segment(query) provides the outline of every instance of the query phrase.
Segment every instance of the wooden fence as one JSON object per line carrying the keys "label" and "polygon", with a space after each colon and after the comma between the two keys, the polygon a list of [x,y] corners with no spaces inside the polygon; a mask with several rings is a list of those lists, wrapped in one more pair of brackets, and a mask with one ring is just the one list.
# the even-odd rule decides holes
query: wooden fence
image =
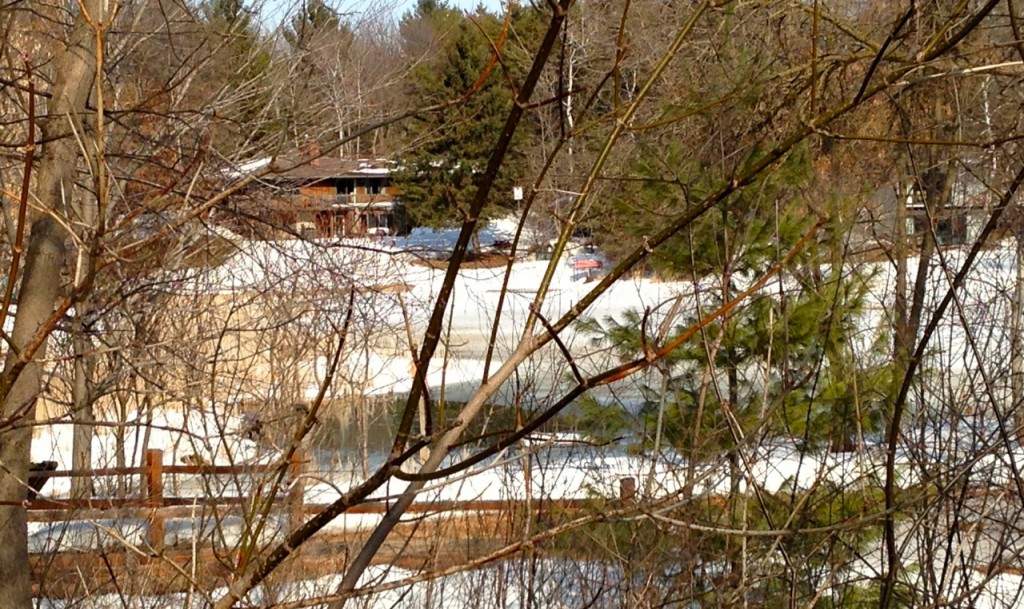
{"label": "wooden fence", "polygon": [[[196,507],[238,506],[252,501],[253,497],[242,496],[173,496],[166,493],[165,477],[170,475],[239,476],[254,474],[268,474],[279,470],[280,464],[234,465],[223,466],[196,464],[163,464],[163,450],[151,449],[145,452],[142,466],[83,470],[63,470],[40,472],[36,474],[46,479],[88,477],[139,476],[139,496],[120,498],[88,498],[49,499],[36,497],[25,501],[30,521],[54,522],[89,519],[103,516],[104,512],[117,510],[122,517],[128,515],[145,518],[148,522],[148,543],[155,550],[162,549],[164,537],[164,523],[167,518],[188,517]],[[288,493],[274,497],[275,503],[280,503],[288,509],[290,525],[294,525],[305,516],[303,474],[305,462],[304,452],[296,451],[288,465],[284,481],[288,486]]]}
{"label": "wooden fence", "polygon": [[[119,511],[118,516],[142,518],[148,521],[148,544],[155,551],[163,550],[166,519],[194,517],[196,507],[209,508],[239,506],[253,502],[253,496],[173,496],[166,493],[165,477],[181,474],[207,476],[239,476],[253,474],[266,474],[279,471],[280,464],[240,465],[223,466],[163,464],[163,450],[151,449],[145,452],[142,467],[50,471],[38,474],[50,478],[140,476],[139,496],[122,498],[54,499],[35,498],[25,501],[29,521],[54,522],[96,519],[111,511]],[[326,505],[305,503],[304,473],[307,460],[304,453],[296,451],[288,465],[282,482],[287,485],[288,492],[274,497],[274,501],[287,510],[290,529],[296,527],[308,515],[324,509]],[[522,501],[470,500],[417,502],[409,506],[408,513],[491,512],[522,510],[529,503]],[[383,514],[390,506],[390,500],[368,500],[345,511],[350,514]],[[563,500],[532,501],[533,507],[542,502],[548,509],[571,510],[594,504],[591,500]],[[619,480],[619,500],[632,500],[636,492],[635,479],[628,477]]]}

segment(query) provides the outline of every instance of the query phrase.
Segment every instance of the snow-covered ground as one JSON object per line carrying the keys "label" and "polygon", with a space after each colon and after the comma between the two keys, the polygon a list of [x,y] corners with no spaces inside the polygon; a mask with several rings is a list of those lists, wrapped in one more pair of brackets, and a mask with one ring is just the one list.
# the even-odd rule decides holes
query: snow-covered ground
{"label": "snow-covered ground", "polygon": [[[387,240],[369,239],[359,242],[240,242],[236,253],[226,264],[182,280],[181,290],[227,294],[251,291],[308,294],[313,288],[406,286],[404,314],[391,293],[380,294],[371,304],[379,325],[392,329],[402,326],[407,313],[417,334],[423,330],[429,308],[440,287],[445,271],[419,264],[398,245]],[[447,398],[458,401],[478,386],[483,376],[483,361],[504,281],[505,267],[461,270],[457,280],[445,337],[446,348],[435,358],[426,378],[434,391],[444,386]],[[932,358],[958,374],[978,368],[975,356],[968,347],[968,338],[1000,329],[1007,293],[1015,278],[1008,246],[984,253],[964,290],[963,315],[974,316],[965,323],[949,312],[936,337]],[[180,463],[191,457],[206,463],[250,462],[261,457],[255,444],[244,439],[241,419],[210,404],[206,412],[158,412],[154,420],[138,422],[148,426],[146,447],[164,449],[166,463]],[[836,462],[834,456],[800,453],[794,449],[759,449],[761,455],[751,455],[747,479],[774,491],[795,477],[801,489],[824,477],[836,477],[840,481],[874,476],[878,465],[862,454],[858,463]],[[638,278],[618,281],[583,313],[585,318],[623,320],[628,311],[661,310],[679,295],[683,296],[682,320],[695,316],[694,295],[711,293],[713,286]],[[361,345],[350,350],[344,365],[364,376],[360,387],[365,395],[401,395],[411,388],[413,365],[407,346],[384,350]],[[514,346],[548,263],[524,259],[513,265],[496,342],[496,357],[499,362]],[[592,479],[599,470],[613,483],[620,477],[637,476],[651,468],[636,457],[605,457],[599,466],[588,456],[584,467],[576,471],[570,462],[544,491],[553,497],[575,497],[601,487]],[[860,350],[876,340],[889,310],[895,275],[890,264],[877,264],[861,270],[873,276],[868,310],[861,321]],[[593,284],[579,278],[564,260],[555,265],[552,287],[541,313],[551,321],[561,316],[589,292]],[[522,490],[498,481],[503,478],[486,469],[474,478],[437,490],[434,497],[495,499],[520,496]],[[70,424],[57,424],[38,428],[31,453],[34,461],[55,460],[62,469],[70,466]],[[532,398],[539,401],[566,380],[567,368],[555,352],[526,364]],[[587,356],[603,349],[596,337],[570,327],[563,340],[585,370],[607,362]],[[100,426],[92,448],[97,467],[113,467],[115,434]],[[310,485],[310,501],[321,502],[349,486],[347,480],[331,480]],[[983,346],[984,357],[1005,361],[1009,341],[1001,336],[988,336]],[[143,439],[136,426],[125,437],[127,464],[140,463]],[[933,272],[928,311],[943,292],[951,275]],[[446,248],[454,241],[454,231],[413,239]],[[510,238],[512,227],[505,222],[484,231],[488,241]],[[713,490],[719,482],[711,472],[690,484]],[[55,479],[46,492],[59,497],[67,491],[67,479]],[[945,249],[943,257],[955,271],[964,253]],[[665,471],[656,475],[668,493],[680,486]],[[761,293],[774,294],[789,281],[784,277],[766,284]],[[325,355],[312,364],[320,372],[327,370]],[[312,382],[305,390],[307,397],[315,395],[320,386]],[[983,455],[985,464],[1006,458],[994,454]]]}
{"label": "snow-covered ground", "polygon": [[[421,494],[419,501],[521,499],[527,497],[557,499],[618,496],[620,480],[633,477],[640,492],[663,496],[691,486],[697,496],[730,491],[729,469],[723,459],[690,467],[678,456],[647,457],[575,443],[570,450],[564,442],[549,444],[537,441],[528,460],[523,452],[507,452],[471,471],[434,484]],[[398,241],[369,240],[347,246],[293,242],[240,244],[238,253],[225,265],[184,281],[182,290],[222,294],[262,291],[306,293],[319,288],[401,286],[415,334],[424,329],[428,308],[439,289],[445,271],[419,264]],[[959,394],[958,408],[973,404],[980,413],[1002,398],[1009,350],[1008,297],[1016,277],[1008,245],[982,254],[976,268],[938,328],[924,366],[948,370],[947,386],[927,389],[942,401]],[[445,387],[449,399],[459,399],[477,387],[504,278],[504,268],[461,270],[456,283],[444,348],[427,375],[431,388]],[[743,449],[741,492],[756,487],[772,493],[827,484],[842,488],[879,485],[884,478],[882,451],[870,442],[853,453],[808,452],[782,440]],[[1024,463],[1024,451],[1005,443],[991,425],[959,421],[942,428],[941,422],[921,424],[932,436],[900,447],[896,473],[900,486],[919,482],[927,462],[968,465],[971,477],[999,485],[1011,481],[1013,469]],[[189,454],[213,463],[262,458],[256,445],[243,439],[238,419],[192,414],[188,420],[167,415],[153,423],[147,446],[164,449],[166,463],[178,463]],[[692,318],[694,295],[715,287],[647,279],[619,280],[584,313],[587,318],[623,320],[628,310],[657,310],[679,295],[684,296],[683,319]],[[144,539],[145,521],[113,520],[57,526],[32,525],[33,551],[45,551],[56,547],[81,549]],[[524,260],[513,265],[495,347],[499,362],[513,349],[548,263]],[[367,395],[403,394],[411,387],[412,360],[405,349],[380,350],[370,347],[354,350],[344,364],[365,374],[361,390]],[[872,275],[872,289],[855,348],[866,353],[887,324],[895,280],[892,266],[882,263],[861,268]],[[594,287],[562,260],[555,268],[552,289],[540,312],[549,320],[558,319]],[[314,505],[331,502],[362,479],[358,474],[327,471],[307,473],[305,501]],[[70,465],[70,426],[56,425],[38,429],[32,460],[57,460],[62,469]],[[1019,575],[999,574],[984,583],[972,606],[1020,606],[1017,599],[1004,604],[1024,583]],[[554,356],[531,365],[531,390],[538,399],[564,381],[566,369]],[[941,256],[951,271],[931,273],[926,312],[934,309],[965,253],[946,249]],[[404,313],[390,292],[372,303],[378,323],[397,329],[405,323]],[[564,339],[583,367],[599,365],[586,354],[601,348],[595,337],[572,329]],[[180,543],[211,531],[209,522],[180,521],[168,523],[167,543]],[[375,526],[379,516],[346,514],[330,525],[337,530]],[[112,434],[98,433],[94,446],[98,466],[111,466]],[[240,534],[244,523],[227,519],[218,528],[226,544]],[[405,484],[394,479],[373,496],[378,499],[402,493]],[[130,463],[139,461],[140,440],[133,438],[126,444]],[[791,279],[783,277],[766,285],[761,292],[773,295]],[[987,391],[978,391],[974,374],[987,369]],[[61,496],[68,490],[55,479],[44,493]],[[97,597],[95,607],[107,606],[104,597]],[[307,396],[319,388],[310,384]]]}

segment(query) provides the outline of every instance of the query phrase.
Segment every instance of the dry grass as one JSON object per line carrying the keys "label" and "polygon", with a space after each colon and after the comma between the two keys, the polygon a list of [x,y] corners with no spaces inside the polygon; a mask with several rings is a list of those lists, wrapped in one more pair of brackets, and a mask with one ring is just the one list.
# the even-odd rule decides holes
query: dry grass
{"label": "dry grass", "polygon": [[[466,269],[493,268],[498,268],[506,266],[509,260],[509,256],[498,253],[493,253],[475,254],[469,253],[460,268]],[[430,260],[421,258],[417,258],[412,262],[418,265],[441,269],[447,268],[449,264],[449,260]]]}
{"label": "dry grass", "polygon": [[[238,554],[205,544],[201,546],[168,548],[157,556],[146,556],[127,548],[90,552],[68,552],[30,557],[33,596],[55,599],[76,599],[102,594],[119,594],[125,596],[156,596],[186,592],[191,589],[212,590],[230,583],[238,570]],[[373,564],[388,564],[412,570],[445,568],[482,556],[509,542],[519,532],[509,513],[482,513],[460,512],[409,521],[396,528],[374,559]],[[349,561],[367,539],[370,531],[355,531],[341,534],[318,535],[302,547],[274,576],[275,582],[286,582],[344,572]]]}

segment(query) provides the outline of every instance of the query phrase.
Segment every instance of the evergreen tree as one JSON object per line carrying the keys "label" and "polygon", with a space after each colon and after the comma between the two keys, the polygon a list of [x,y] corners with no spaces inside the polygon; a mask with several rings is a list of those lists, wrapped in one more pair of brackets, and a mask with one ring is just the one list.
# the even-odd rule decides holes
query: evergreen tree
{"label": "evergreen tree", "polygon": [[[214,144],[224,154],[233,154],[238,147],[260,149],[274,133],[274,127],[268,123],[267,108],[270,98],[270,89],[272,54],[270,46],[261,34],[254,12],[245,6],[243,0],[208,0],[199,8],[214,52],[206,77],[209,83],[222,86],[222,106],[217,108],[217,115],[225,128],[214,131]],[[243,156],[250,155],[251,151],[242,151]]]}
{"label": "evergreen tree", "polygon": [[[650,417],[667,389],[665,440],[681,449],[694,450],[694,429],[702,428],[714,441],[704,449],[725,450],[731,445],[722,411],[723,400],[744,429],[760,428],[767,435],[787,437],[807,446],[827,446],[837,451],[850,448],[858,432],[876,431],[881,423],[881,394],[875,391],[889,369],[874,361],[853,361],[852,344],[861,322],[869,277],[843,268],[842,244],[829,237],[807,244],[775,287],[752,297],[751,302],[706,327],[705,342],[715,345],[713,362],[707,362],[709,350],[695,339],[663,362],[668,385],[645,387]],[[657,272],[716,286],[703,294],[704,305],[692,316],[703,315],[738,295],[742,286],[764,275],[794,246],[815,221],[798,192],[810,178],[810,155],[805,149],[793,155],[769,177],[743,190],[727,207],[707,213],[690,232],[653,258]],[[641,163],[636,172],[650,180],[626,191],[617,203],[619,234],[631,234],[634,239],[655,230],[659,215],[650,213],[656,207],[664,214],[678,213],[687,203],[653,170],[654,163]],[[643,343],[652,344],[653,336],[641,337],[640,315],[635,312],[621,321],[609,320],[586,328],[605,335],[615,350],[624,355],[638,356]],[[702,409],[697,405],[703,368],[710,363],[722,378],[720,392],[708,395]],[[699,167],[694,167],[695,176],[687,191],[692,196],[716,186]],[[841,235],[849,232],[837,213],[825,235]],[[672,150],[657,163],[682,158]]]}
{"label": "evergreen tree", "polygon": [[441,45],[442,35],[448,31],[459,21],[464,17],[459,11],[451,8],[442,0],[419,0],[414,8],[406,12],[402,17],[399,24],[399,31],[404,54],[411,63],[417,62],[433,56]]}
{"label": "evergreen tree", "polygon": [[[829,483],[807,490],[783,485],[784,499],[763,504],[741,490],[750,464],[770,458],[748,451],[781,443],[803,450],[850,450],[859,436],[881,430],[888,364],[853,347],[864,311],[869,278],[844,266],[841,243],[831,236],[850,233],[836,202],[825,237],[805,245],[783,274],[736,309],[716,319],[698,335],[661,360],[642,393],[644,401],[632,435],[645,451],[671,445],[687,459],[689,481],[697,484],[705,468],[723,460],[728,464],[728,491],[726,509],[716,508],[713,517],[717,525],[734,529],[743,526],[775,528],[788,519],[792,504],[806,505],[814,526],[830,526],[862,511],[865,500]],[[813,175],[810,155],[803,151],[788,158],[777,171],[742,190],[728,205],[709,212],[655,264],[662,273],[689,278],[701,286],[701,306],[682,311],[672,320],[677,326],[660,338],[663,317],[634,311],[621,318],[587,323],[586,329],[603,335],[614,351],[629,360],[673,340],[779,263],[816,221],[800,193]],[[848,547],[825,535],[836,551],[823,560],[803,538],[784,541],[787,552],[806,570],[827,569],[841,552],[854,551],[877,538],[877,529],[863,529],[845,539]],[[686,199],[657,185],[648,192],[642,186],[629,193],[639,208],[658,205],[667,213],[685,210]],[[621,408],[589,402],[583,410],[619,435],[628,435],[630,421]],[[744,572],[742,552],[751,550],[727,535],[706,542],[727,561],[729,578]],[[641,231],[654,227],[638,216],[622,217],[619,232],[629,232],[633,218]],[[716,187],[703,170],[690,180],[693,190]],[[765,594],[783,596],[792,588],[767,582]],[[651,185],[670,183],[650,172]],[[885,341],[873,346],[884,355]],[[674,175],[687,175],[682,163]]]}
{"label": "evergreen tree", "polygon": [[[509,85],[526,72],[525,55],[509,44],[505,45],[501,64],[492,61],[491,40],[499,39],[502,23],[495,15],[480,11],[471,19],[436,1],[424,0],[403,21],[402,34],[427,30],[437,33],[438,52],[415,67],[409,77],[408,96],[411,102],[421,106],[447,104],[436,110],[418,115],[407,127],[408,149],[401,159],[401,168],[396,177],[410,221],[415,225],[446,226],[461,222],[475,194],[477,181],[484,171],[495,141],[513,104],[515,93]],[[489,215],[513,204],[511,190],[523,167],[523,141],[530,137],[530,129],[525,124],[513,142],[484,213]],[[512,19],[529,20],[531,9],[518,9]],[[421,51],[433,43],[406,40]]]}
{"label": "evergreen tree", "polygon": [[258,31],[252,19],[252,14],[244,5],[243,0],[208,0],[201,8],[202,15],[206,23],[215,31],[225,34],[235,34],[238,41],[250,41],[257,37]]}
{"label": "evergreen tree", "polygon": [[307,53],[325,45],[330,45],[342,42],[347,43],[351,41],[352,35],[351,30],[343,20],[341,14],[322,0],[306,0],[297,12],[291,19],[283,34],[286,41],[293,50]]}

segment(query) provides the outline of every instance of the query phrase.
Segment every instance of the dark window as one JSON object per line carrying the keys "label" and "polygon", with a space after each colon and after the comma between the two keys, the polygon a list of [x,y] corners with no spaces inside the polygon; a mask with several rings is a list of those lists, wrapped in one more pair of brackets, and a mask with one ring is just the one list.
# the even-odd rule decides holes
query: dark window
{"label": "dark window", "polygon": [[363,189],[364,193],[373,195],[382,194],[383,190],[383,182],[380,180],[363,178],[356,181],[357,186]]}
{"label": "dark window", "polygon": [[355,193],[356,181],[349,179],[341,179],[336,182],[336,193],[340,195],[349,195]]}
{"label": "dark window", "polygon": [[389,229],[392,223],[391,213],[374,213],[368,215],[367,220],[368,228],[375,229]]}
{"label": "dark window", "polygon": [[[966,242],[966,216],[960,212],[934,219],[934,229],[936,241],[940,245],[960,245]],[[914,233],[920,234],[929,231],[928,217],[922,213],[913,217]]]}

